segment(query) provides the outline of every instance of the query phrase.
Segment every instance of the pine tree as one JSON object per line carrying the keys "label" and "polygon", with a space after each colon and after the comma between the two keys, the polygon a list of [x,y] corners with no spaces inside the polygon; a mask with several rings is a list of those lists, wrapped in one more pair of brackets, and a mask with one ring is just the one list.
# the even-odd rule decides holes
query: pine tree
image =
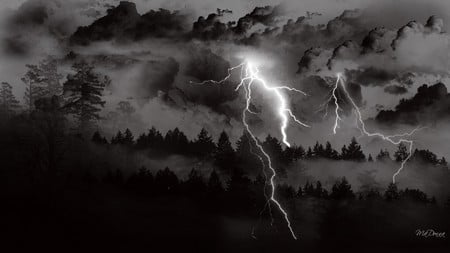
{"label": "pine tree", "polygon": [[216,147],[212,139],[212,138],[206,130],[203,127],[198,135],[197,139],[194,143],[195,151],[196,154],[200,156],[205,156],[209,154],[213,154],[215,150]]}
{"label": "pine tree", "polygon": [[248,132],[244,130],[243,134],[242,135],[236,143],[237,148],[236,149],[236,157],[237,163],[241,165],[246,168],[247,171],[250,171],[254,169],[260,169],[261,165],[261,161],[256,156],[261,154],[260,153],[259,149],[255,146],[254,141]]}
{"label": "pine tree", "polygon": [[111,144],[123,144],[124,140],[124,137],[121,131],[119,130],[117,134],[115,135],[117,136],[112,137],[111,142]]}
{"label": "pine tree", "polygon": [[221,194],[224,192],[224,188],[223,187],[220,179],[219,176],[215,170],[213,170],[210,175],[207,185],[207,191],[210,196],[216,196]]}
{"label": "pine tree", "polygon": [[195,169],[192,169],[188,176],[188,178],[185,184],[187,192],[194,195],[194,196],[198,196],[199,193],[203,193],[205,191],[206,187],[203,178],[199,172]]}
{"label": "pine tree", "polygon": [[20,106],[19,107],[19,102],[15,97],[12,91],[12,87],[9,83],[5,82],[1,82],[0,99],[0,115],[10,116],[16,112]]}
{"label": "pine tree", "polygon": [[97,144],[102,144],[100,145],[108,144],[108,142],[105,137],[102,137],[99,131],[96,131],[93,135],[91,141]]}
{"label": "pine tree", "polygon": [[235,162],[235,152],[231,145],[231,143],[228,136],[225,131],[223,131],[220,136],[218,141],[217,146],[216,152],[214,157],[215,159],[215,163],[219,168],[223,169],[230,168]]}
{"label": "pine tree", "polygon": [[345,145],[343,148],[342,153],[342,159],[346,160],[363,161],[365,160],[365,156],[361,149],[361,146],[357,143],[356,138],[353,137],[348,147],[349,148],[344,149]]}
{"label": "pine tree", "polygon": [[351,199],[355,198],[355,195],[352,190],[350,185],[345,177],[344,177],[339,181],[337,182],[333,185],[332,190],[330,196],[331,198],[340,200],[343,199]]}
{"label": "pine tree", "polygon": [[[164,146],[167,152],[173,152],[179,154],[185,154],[191,152],[192,152],[189,148],[189,141],[184,133],[177,128],[173,129],[175,130],[169,130],[166,134],[164,138]],[[210,152],[212,151],[214,150],[210,150]]]}
{"label": "pine tree", "polygon": [[25,102],[28,107],[30,112],[34,110],[36,101],[42,98],[50,98],[53,96],[57,96],[61,95],[62,89],[60,82],[62,75],[58,73],[57,65],[58,66],[57,60],[50,56],[40,61],[38,65],[26,65],[27,69],[28,69],[25,75],[21,79],[26,85],[25,94],[24,98]]}
{"label": "pine tree", "polygon": [[323,145],[318,143],[317,141],[313,148],[314,157],[318,158],[321,157],[325,157],[324,154],[325,156]]}
{"label": "pine tree", "polygon": [[379,154],[376,157],[377,161],[383,161],[392,159],[390,157],[390,156],[389,152],[386,150],[382,151],[384,150],[380,150]]}
{"label": "pine tree", "polygon": [[314,187],[308,180],[304,186],[303,191],[304,195],[309,196],[314,196],[315,190],[314,191]]}
{"label": "pine tree", "polygon": [[88,130],[92,126],[93,122],[100,119],[99,112],[106,102],[102,100],[102,93],[106,85],[108,85],[110,81],[106,76],[101,76],[94,72],[94,68],[86,63],[82,62],[80,63],[76,63],[72,66],[76,73],[73,75],[68,75],[67,80],[64,84],[64,94],[66,101],[66,103],[64,107],[67,112],[74,115],[80,124],[79,126],[81,131]]}
{"label": "pine tree", "polygon": [[167,166],[164,170],[159,170],[156,174],[155,178],[155,182],[156,190],[160,193],[174,193],[178,191],[179,184],[179,180],[175,173],[171,171]]}
{"label": "pine tree", "polygon": [[44,81],[45,81],[44,77],[40,73],[40,71],[37,65],[31,65],[27,64],[26,66],[28,69],[25,75],[21,78],[22,82],[26,85],[24,97],[25,104],[27,105],[30,113],[34,110],[36,101],[44,96],[45,96],[45,85]]}
{"label": "pine tree", "polygon": [[301,184],[298,188],[296,195],[297,198],[299,198],[303,197],[304,194],[302,189]]}
{"label": "pine tree", "polygon": [[331,143],[327,141],[325,146],[324,155],[325,158],[331,159],[335,160],[338,159],[339,155],[337,151],[332,148]]}
{"label": "pine tree", "polygon": [[394,157],[397,162],[401,162],[405,160],[409,155],[409,153],[405,144],[401,143],[398,146],[398,150],[394,153]]}
{"label": "pine tree", "polygon": [[368,161],[369,162],[373,162],[373,158],[372,158],[371,154],[369,154]]}
{"label": "pine tree", "polygon": [[62,91],[62,86],[60,82],[60,81],[63,77],[62,75],[58,73],[58,63],[56,59],[50,56],[39,62],[38,68],[43,81],[45,84],[45,96],[48,97],[57,96],[61,95]]}
{"label": "pine tree", "polygon": [[266,138],[264,142],[262,144],[263,147],[266,152],[271,155],[272,159],[272,162],[276,163],[281,161],[283,154],[283,150],[280,142],[277,138],[273,137],[269,134]]}
{"label": "pine tree", "polygon": [[446,160],[445,157],[442,157],[439,162],[439,164],[443,166],[447,166],[448,165]]}
{"label": "pine tree", "polygon": [[400,198],[400,195],[397,187],[396,184],[392,183],[390,183],[386,191],[385,192],[384,196],[386,200],[390,201],[391,200],[396,200]]}
{"label": "pine tree", "polygon": [[314,153],[311,148],[312,147],[308,147],[307,153],[306,154],[306,158],[310,159],[314,157]]}
{"label": "pine tree", "polygon": [[127,146],[132,146],[134,143],[134,137],[131,131],[127,128],[124,133],[124,135],[122,143],[123,144]]}

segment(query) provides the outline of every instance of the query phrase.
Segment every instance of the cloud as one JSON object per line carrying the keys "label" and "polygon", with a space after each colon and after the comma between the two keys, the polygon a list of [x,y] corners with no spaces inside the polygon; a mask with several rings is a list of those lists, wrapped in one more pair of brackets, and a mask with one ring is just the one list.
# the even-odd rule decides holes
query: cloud
{"label": "cloud", "polygon": [[450,115],[450,96],[445,85],[441,83],[429,86],[424,84],[417,89],[417,93],[411,98],[401,100],[394,110],[381,110],[375,118],[377,122],[385,124],[398,124],[421,125],[427,125],[436,123],[437,121],[448,120]]}
{"label": "cloud", "polygon": [[152,10],[146,13],[141,16],[137,11],[135,4],[131,2],[121,1],[119,5],[108,10],[107,15],[96,20],[90,26],[79,27],[75,33],[70,38],[71,43],[85,45],[95,41],[102,41],[113,40],[121,42],[141,40],[150,37],[155,37],[159,38],[166,37],[180,37],[186,30],[186,16],[182,15],[177,12],[173,12],[163,9],[156,11]]}
{"label": "cloud", "polygon": [[386,93],[395,94],[393,95],[398,95],[402,94],[407,93],[408,89],[404,87],[399,85],[392,85],[385,87],[384,90]]}
{"label": "cloud", "polygon": [[150,61],[146,62],[143,66],[139,83],[141,84],[138,88],[137,93],[144,97],[153,97],[157,96],[160,91],[166,93],[174,88],[173,85],[176,75],[178,74],[180,65],[176,60],[172,58],[167,59],[162,61]]}

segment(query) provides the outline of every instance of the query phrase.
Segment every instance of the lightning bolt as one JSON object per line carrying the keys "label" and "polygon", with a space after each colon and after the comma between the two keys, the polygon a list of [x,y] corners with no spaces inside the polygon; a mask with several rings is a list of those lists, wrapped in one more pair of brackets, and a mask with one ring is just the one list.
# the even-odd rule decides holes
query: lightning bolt
{"label": "lightning bolt", "polygon": [[276,170],[272,164],[271,158],[261,145],[247,122],[247,114],[257,114],[250,109],[252,98],[252,89],[253,85],[258,85],[266,91],[274,95],[278,102],[277,112],[280,119],[280,132],[282,136],[282,142],[288,147],[292,146],[290,145],[286,132],[290,119],[296,123],[304,127],[310,127],[310,126],[299,120],[287,105],[287,102],[282,91],[287,91],[299,93],[306,96],[307,94],[300,90],[287,86],[270,86],[259,74],[259,70],[257,66],[248,61],[246,61],[236,66],[228,69],[228,75],[220,81],[212,80],[206,80],[199,83],[190,82],[196,84],[207,84],[222,85],[232,76],[233,70],[240,69],[240,81],[234,90],[237,91],[242,88],[244,90],[246,101],[246,105],[242,112],[242,122],[246,130],[251,137],[255,145],[263,156],[254,153],[265,166],[264,160],[267,160],[267,167],[271,170],[271,175],[269,179],[269,184],[271,188],[270,194],[268,197],[268,203],[273,202],[283,215],[293,239],[297,239],[297,237],[293,230],[287,213],[275,197],[275,184]]}
{"label": "lightning bolt", "polygon": [[[345,84],[344,79],[341,73],[337,73],[337,78],[332,90],[329,98],[326,102],[327,106],[332,100],[335,105],[335,119],[333,129],[333,133],[336,134],[338,128],[340,128],[339,123],[342,119],[340,115],[341,108],[338,101],[337,91],[340,86],[345,96],[349,101],[356,115],[356,127],[360,130],[362,135],[369,137],[378,137],[394,145],[398,145],[402,143],[408,144],[408,156],[401,161],[401,165],[393,175],[392,177],[392,181],[395,185],[396,181],[396,178],[403,169],[407,161],[411,158],[412,154],[412,149],[414,144],[413,140],[405,137],[410,137],[416,132],[424,128],[425,127],[418,127],[409,132],[399,134],[391,135],[385,135],[381,133],[377,132],[371,132],[367,131],[364,121],[363,121],[361,112],[359,108],[354,101],[350,95],[347,89]],[[325,107],[326,111],[325,116],[328,112],[328,107]]]}

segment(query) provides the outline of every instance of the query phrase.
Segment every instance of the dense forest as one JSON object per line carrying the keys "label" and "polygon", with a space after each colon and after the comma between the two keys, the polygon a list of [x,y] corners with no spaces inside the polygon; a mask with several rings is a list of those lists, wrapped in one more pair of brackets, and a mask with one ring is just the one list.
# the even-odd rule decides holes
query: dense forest
{"label": "dense forest", "polygon": [[[35,65],[27,65],[28,70],[21,80],[26,87],[22,104],[14,95],[11,84],[3,82],[0,91],[0,155],[2,162],[0,173],[0,194],[3,198],[1,225],[10,231],[9,243],[25,248],[46,244],[51,237],[55,248],[69,244],[81,249],[89,244],[98,249],[131,248],[143,245],[166,243],[168,234],[182,244],[213,251],[227,250],[226,243],[243,243],[243,249],[256,242],[246,240],[252,238],[264,245],[264,240],[282,243],[291,238],[279,211],[267,200],[272,190],[268,182],[268,171],[258,158],[258,151],[245,131],[236,143],[232,143],[224,130],[216,140],[203,128],[192,141],[178,128],[163,133],[154,128],[138,135],[125,128],[108,137],[102,131],[102,110],[105,104],[103,93],[109,82],[109,78],[96,72],[95,67],[85,62],[74,63],[70,74],[63,76],[58,72],[59,60],[50,57]],[[287,171],[298,162],[324,159],[337,162],[350,161],[361,163],[401,163],[409,154],[405,145],[400,144],[392,155],[385,149],[376,154],[365,154],[355,138],[337,150],[328,142],[308,147],[299,146],[283,147],[278,139],[269,135],[259,143],[269,153],[277,171],[275,194],[290,216],[296,231],[305,238],[301,244],[307,248],[327,248],[336,243],[352,248],[366,243],[378,242],[401,246],[397,242],[389,240],[389,236],[397,237],[413,246],[429,247],[431,243],[415,239],[415,226],[448,229],[450,200],[441,201],[419,189],[399,189],[396,184],[385,185],[383,190],[376,188],[355,189],[344,176],[327,189],[318,179],[302,185],[291,185],[283,181]],[[136,162],[136,154],[146,158],[171,159],[175,155],[191,158],[199,164],[208,164],[210,168],[207,173],[194,166],[183,176],[166,166],[150,168]],[[415,149],[410,160],[449,171],[446,159],[437,157],[432,151]],[[130,114],[135,110],[128,101],[120,101],[117,106],[116,114]],[[237,227],[240,231],[220,227],[219,222],[225,227]],[[432,245],[437,247],[448,242],[440,241]],[[118,164],[117,159],[125,160]]]}

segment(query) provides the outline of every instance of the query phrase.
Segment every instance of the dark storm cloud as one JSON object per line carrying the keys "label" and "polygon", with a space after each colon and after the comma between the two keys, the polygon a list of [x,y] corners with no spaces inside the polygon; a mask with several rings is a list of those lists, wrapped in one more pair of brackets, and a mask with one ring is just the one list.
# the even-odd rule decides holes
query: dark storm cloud
{"label": "dark storm cloud", "polygon": [[12,16],[10,22],[17,24],[30,26],[37,25],[42,25],[47,20],[48,16],[48,11],[47,7],[45,3],[41,1],[29,1],[20,6],[21,7],[17,10],[16,15]]}
{"label": "dark storm cloud", "polygon": [[298,69],[297,73],[301,74],[306,72],[308,71],[312,71],[316,72],[321,71],[320,66],[314,65],[315,61],[314,60],[318,58],[322,53],[324,51],[320,48],[318,47],[314,47],[305,51],[303,55],[298,63]]}
{"label": "dark storm cloud", "polygon": [[108,10],[107,15],[98,19],[88,26],[83,27],[79,27],[69,40],[75,44],[86,45],[91,42],[113,40],[122,42],[131,41],[135,41],[151,37],[163,38],[170,37],[179,37],[186,31],[187,25],[186,16],[179,13],[163,9],[156,11],[152,10],[142,15],[139,14],[134,3],[131,2],[121,1],[119,5]]}
{"label": "dark storm cloud", "polygon": [[223,103],[230,101],[236,98],[237,94],[234,90],[234,86],[231,81],[227,81],[220,85],[198,85],[194,82],[201,82],[207,80],[220,80],[227,76],[230,63],[218,55],[207,49],[198,49],[192,51],[184,73],[193,83],[183,89],[189,101],[199,104],[205,105],[216,111],[221,111],[223,108]]}
{"label": "dark storm cloud", "polygon": [[368,32],[368,28],[364,25],[365,23],[361,10],[356,9],[354,10],[346,10],[339,16],[331,20],[325,25],[320,24],[318,25],[311,25],[306,17],[299,17],[296,21],[290,20],[283,26],[282,31],[278,38],[279,39],[285,40],[293,44],[298,43],[305,45],[308,47],[317,46],[328,48],[329,47],[334,47],[338,44],[342,43],[347,40],[360,40]]}
{"label": "dark storm cloud", "polygon": [[26,34],[22,34],[23,30],[35,29],[43,25],[47,21],[48,17],[48,13],[47,7],[44,2],[40,1],[31,1],[25,3],[14,13],[8,18],[6,24],[4,24],[5,28],[8,32],[6,36],[3,39],[3,48],[4,52],[11,55],[22,56],[26,55],[30,52],[29,48],[32,46]]}
{"label": "dark storm cloud", "polygon": [[[226,40],[233,40],[237,41],[246,39],[250,30],[257,24],[261,24],[269,27],[277,25],[276,18],[283,14],[283,7],[279,5],[274,7],[273,6],[257,7],[253,9],[254,10],[243,17],[239,18],[237,22],[229,22],[225,23],[221,21],[222,14],[221,12],[209,14],[206,19],[202,16],[193,24],[192,37],[205,40],[215,40],[219,39]],[[250,35],[256,36],[257,32]]]}
{"label": "dark storm cloud", "polygon": [[407,24],[399,29],[396,37],[392,42],[391,46],[395,50],[398,45],[399,41],[408,37],[408,35],[416,33],[428,34],[431,33],[439,33],[442,31],[443,27],[443,20],[434,16],[430,16],[425,25],[423,25],[420,23],[415,21],[411,21]]}
{"label": "dark storm cloud", "polygon": [[168,58],[167,60],[161,61],[150,61],[145,63],[142,69],[142,75],[139,83],[141,83],[138,88],[138,92],[139,96],[146,97],[156,97],[159,92],[167,92],[174,88],[173,85],[175,78],[179,71],[179,64],[176,60],[172,58]]}
{"label": "dark storm cloud", "polygon": [[354,70],[349,70],[345,73],[347,78],[352,81],[365,86],[383,86],[387,83],[397,78],[398,73],[387,71],[389,70],[380,69],[372,67],[367,67],[369,68]]}
{"label": "dark storm cloud", "polygon": [[401,100],[394,110],[383,110],[379,112],[375,119],[380,123],[389,124],[393,124],[398,123],[416,125],[426,125],[430,123],[435,123],[441,120],[448,120],[450,115],[450,96],[445,85],[441,83],[437,83],[437,84],[429,86],[425,84],[418,88],[416,93],[413,98]]}
{"label": "dark storm cloud", "polygon": [[383,27],[378,27],[373,29],[368,33],[368,34],[363,40],[361,45],[362,47],[362,52],[363,54],[372,53],[380,53],[384,52],[389,45],[389,44],[392,40],[389,39],[389,34],[391,34],[391,31]]}
{"label": "dark storm cloud", "polygon": [[2,42],[3,50],[4,52],[9,55],[18,56],[23,56],[28,54],[29,50],[29,44],[24,40],[23,36],[19,35],[14,35],[3,39],[3,44]]}
{"label": "dark storm cloud", "polygon": [[384,90],[387,93],[395,95],[399,95],[407,93],[408,89],[403,86],[397,85],[392,85],[385,87]]}

